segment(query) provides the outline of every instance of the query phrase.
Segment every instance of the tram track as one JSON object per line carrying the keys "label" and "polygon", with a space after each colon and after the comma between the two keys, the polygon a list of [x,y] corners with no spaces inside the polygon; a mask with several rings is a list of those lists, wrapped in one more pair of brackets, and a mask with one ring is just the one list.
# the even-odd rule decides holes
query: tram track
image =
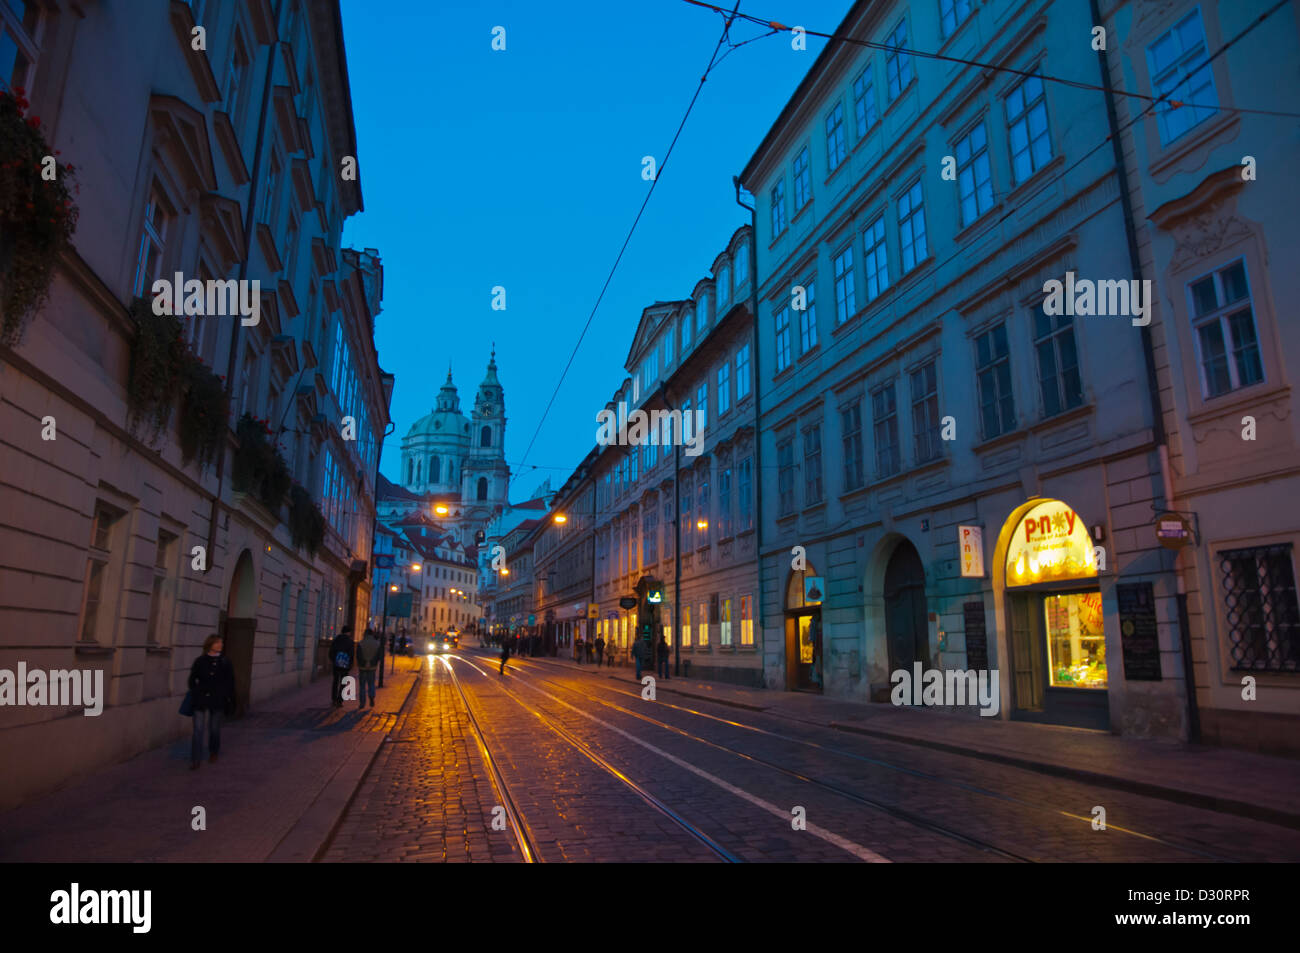
{"label": "tram track", "polygon": [[[898,772],[983,797],[1092,825],[1093,818],[972,784],[951,779],[875,757],[860,754],[831,745],[796,737],[705,712],[684,705],[656,700],[655,704],[704,719],[786,742],[819,750],[828,754]],[[543,681],[568,690],[586,699],[653,723],[700,742],[808,781],[854,800],[865,801],[908,822],[1008,858],[1028,862],[1033,859],[931,821],[901,807],[872,799],[813,778],[808,778],[789,768],[744,752],[613,704],[551,677],[538,675]],[[1107,822],[1106,829],[1170,849],[1220,863],[1237,863],[1236,858]],[[640,693],[612,686],[600,685],[602,689],[641,701]],[[538,660],[524,659],[531,664],[536,665]],[[534,673],[545,666],[533,668]]]}
{"label": "tram track", "polygon": [[[609,775],[615,778],[668,820],[706,848],[719,859],[729,863],[740,863],[742,859],[724,847],[703,831],[684,818],[665,803],[618,769],[571,732],[533,706],[529,705],[506,688],[505,694],[535,717],[545,726]],[[509,792],[509,787],[490,755],[486,740],[460,678],[449,658],[439,655],[438,659],[446,668],[466,708],[481,752],[493,775],[493,782],[503,800],[503,805],[518,836],[527,830],[526,822]],[[490,680],[491,676],[467,658],[455,655],[455,659],[463,662]],[[530,834],[527,846],[535,860],[542,860]]]}

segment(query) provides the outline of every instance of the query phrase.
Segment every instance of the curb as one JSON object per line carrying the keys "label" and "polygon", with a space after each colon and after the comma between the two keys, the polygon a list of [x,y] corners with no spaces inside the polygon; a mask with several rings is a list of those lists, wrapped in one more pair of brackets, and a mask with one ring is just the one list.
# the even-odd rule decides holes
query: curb
{"label": "curb", "polygon": [[397,711],[393,726],[386,732],[373,732],[360,742],[276,846],[262,863],[318,863],[333,840],[364,779],[368,774],[385,742],[400,722],[402,713],[409,703],[420,680],[421,673],[418,667]]}

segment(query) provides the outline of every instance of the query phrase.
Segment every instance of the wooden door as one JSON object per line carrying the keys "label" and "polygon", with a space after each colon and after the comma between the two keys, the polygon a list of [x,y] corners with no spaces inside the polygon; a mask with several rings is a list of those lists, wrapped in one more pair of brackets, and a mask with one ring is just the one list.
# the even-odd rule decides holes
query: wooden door
{"label": "wooden door", "polygon": [[1029,594],[1013,594],[1008,597],[1011,623],[1011,649],[1013,661],[1015,697],[1013,702],[1018,709],[1041,710],[1043,706],[1043,689],[1040,668],[1036,663],[1038,655],[1032,622],[1031,604],[1035,599]]}

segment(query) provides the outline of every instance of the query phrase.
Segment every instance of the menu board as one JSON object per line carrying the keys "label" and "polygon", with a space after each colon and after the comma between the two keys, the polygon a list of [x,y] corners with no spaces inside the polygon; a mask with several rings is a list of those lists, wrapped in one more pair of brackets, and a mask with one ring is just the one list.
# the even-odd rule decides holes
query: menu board
{"label": "menu board", "polygon": [[1137,583],[1119,583],[1116,587],[1124,670],[1126,680],[1162,680],[1156,615],[1152,582]]}
{"label": "menu board", "polygon": [[988,669],[987,635],[984,601],[980,600],[963,603],[967,664],[968,668],[977,671]]}

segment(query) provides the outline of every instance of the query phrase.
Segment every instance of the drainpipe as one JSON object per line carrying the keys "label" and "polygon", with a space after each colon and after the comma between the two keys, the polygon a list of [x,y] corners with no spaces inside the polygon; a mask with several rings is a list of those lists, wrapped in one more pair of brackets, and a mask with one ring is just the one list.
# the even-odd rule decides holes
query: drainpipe
{"label": "drainpipe", "polygon": [[[264,139],[267,124],[270,92],[272,88],[278,42],[269,47],[268,63],[261,104],[248,202],[244,221],[245,253],[240,263],[238,278],[240,282],[246,281],[251,250],[253,224],[261,175]],[[224,445],[217,459],[217,487],[211,503],[207,548],[209,569],[215,566],[214,552],[218,513],[224,482],[226,451]],[[233,395],[241,321],[233,325],[227,363],[226,392],[229,404],[233,407]],[[273,10],[273,17],[278,29],[282,0],[277,0]],[[228,434],[228,427],[222,442]]]}
{"label": "drainpipe", "polygon": [[753,370],[751,388],[754,404],[754,461],[752,483],[754,490],[756,571],[756,599],[753,611],[759,633],[760,687],[765,687],[766,677],[765,629],[762,616],[763,596],[762,553],[762,485],[760,411],[759,370],[759,303],[758,289],[756,208],[740,200],[741,185],[739,176],[733,176],[736,203],[750,212],[751,222],[750,257],[751,307],[752,319],[751,358]]}
{"label": "drainpipe", "polygon": [[[1127,171],[1123,155],[1114,96],[1106,50],[1100,51],[1099,66],[1104,89],[1110,136],[1117,174],[1132,275],[1142,281],[1142,270]],[[1153,414],[1153,438],[1156,443],[1166,507],[1173,509],[1174,499],[1163,410],[1155,364],[1152,339],[1148,323],[1139,328],[1147,377],[1147,388]],[[1184,579],[1178,570],[1176,554],[1173,569],[1176,584],[1179,630],[1187,707],[1188,741],[1197,744],[1200,739],[1200,722],[1190,641],[1187,594]],[[1098,0],[1090,0],[1092,23],[1102,24]]]}

